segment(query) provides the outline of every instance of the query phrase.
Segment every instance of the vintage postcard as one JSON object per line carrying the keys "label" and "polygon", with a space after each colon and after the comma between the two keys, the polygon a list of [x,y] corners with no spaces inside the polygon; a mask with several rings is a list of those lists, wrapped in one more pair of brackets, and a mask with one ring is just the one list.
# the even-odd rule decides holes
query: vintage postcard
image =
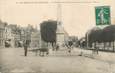
{"label": "vintage postcard", "polygon": [[115,73],[115,0],[0,0],[0,73]]}

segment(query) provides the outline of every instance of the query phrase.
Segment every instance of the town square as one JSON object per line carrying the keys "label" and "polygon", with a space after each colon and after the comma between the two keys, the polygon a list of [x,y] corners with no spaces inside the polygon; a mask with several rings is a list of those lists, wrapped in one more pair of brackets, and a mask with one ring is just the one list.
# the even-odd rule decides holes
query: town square
{"label": "town square", "polygon": [[81,0],[68,0],[70,1],[62,0],[43,0],[45,1],[39,0],[40,1],[33,0],[35,1],[29,0],[30,1],[24,0],[25,1],[19,0],[10,0],[12,1],[6,0],[1,0],[0,3],[0,73],[115,73],[115,7],[114,0],[109,1],[101,0],[103,1],[97,0],[98,1],[93,0],[89,0],[85,1]]}

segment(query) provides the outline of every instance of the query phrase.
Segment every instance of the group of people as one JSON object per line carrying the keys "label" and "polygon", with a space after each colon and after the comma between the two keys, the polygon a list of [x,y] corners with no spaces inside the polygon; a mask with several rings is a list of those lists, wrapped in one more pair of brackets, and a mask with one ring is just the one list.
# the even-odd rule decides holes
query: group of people
{"label": "group of people", "polygon": [[[23,44],[24,48],[24,56],[27,56],[29,44],[29,41],[27,40],[25,40]],[[68,41],[65,45],[67,48],[69,53],[71,53],[72,48],[73,46],[73,42],[72,41]],[[59,45],[56,45],[55,50],[58,51],[60,47]]]}
{"label": "group of people", "polygon": [[73,47],[73,42],[72,41],[68,41],[65,45],[67,48],[69,53],[71,53],[71,51]]}

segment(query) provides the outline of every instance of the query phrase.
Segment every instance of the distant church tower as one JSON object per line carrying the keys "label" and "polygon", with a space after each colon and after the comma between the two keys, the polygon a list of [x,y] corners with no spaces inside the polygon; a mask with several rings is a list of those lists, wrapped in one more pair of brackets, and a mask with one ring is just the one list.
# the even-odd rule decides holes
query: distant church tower
{"label": "distant church tower", "polygon": [[64,29],[62,25],[62,6],[59,2],[57,5],[57,33],[56,31],[57,35],[57,44],[59,44],[59,46],[63,46],[62,45],[64,42],[65,33]]}

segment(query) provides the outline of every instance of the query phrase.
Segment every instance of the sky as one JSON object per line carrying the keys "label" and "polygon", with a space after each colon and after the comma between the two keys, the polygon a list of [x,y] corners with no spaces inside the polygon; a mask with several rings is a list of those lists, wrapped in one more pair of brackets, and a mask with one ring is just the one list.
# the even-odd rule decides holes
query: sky
{"label": "sky", "polygon": [[55,2],[61,2],[61,17],[62,25],[66,32],[68,32],[69,35],[74,35],[79,37],[83,37],[87,31],[96,26],[95,19],[95,6],[110,6],[111,8],[111,21],[113,25],[115,22],[115,0],[59,0],[61,1],[57,0],[0,0],[0,19],[3,21],[8,23],[9,24],[16,24],[22,26],[27,26],[29,24],[33,25],[33,26],[38,28],[39,30],[39,24],[44,21],[47,20],[57,20],[57,3]]}

